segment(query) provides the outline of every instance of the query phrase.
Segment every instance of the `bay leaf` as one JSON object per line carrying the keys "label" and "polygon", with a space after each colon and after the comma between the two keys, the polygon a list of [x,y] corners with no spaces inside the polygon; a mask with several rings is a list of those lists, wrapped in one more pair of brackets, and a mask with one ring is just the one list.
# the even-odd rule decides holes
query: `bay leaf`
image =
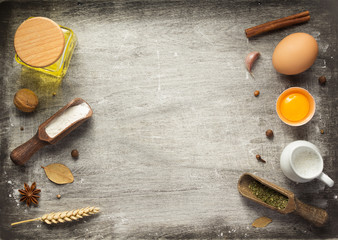
{"label": "bay leaf", "polygon": [[57,184],[63,184],[72,183],[74,180],[72,173],[68,167],[62,164],[57,163],[53,163],[45,167],[42,166],[48,178],[53,182]]}
{"label": "bay leaf", "polygon": [[257,219],[252,223],[252,226],[257,228],[261,228],[265,227],[273,221],[270,218],[266,217],[261,217]]}

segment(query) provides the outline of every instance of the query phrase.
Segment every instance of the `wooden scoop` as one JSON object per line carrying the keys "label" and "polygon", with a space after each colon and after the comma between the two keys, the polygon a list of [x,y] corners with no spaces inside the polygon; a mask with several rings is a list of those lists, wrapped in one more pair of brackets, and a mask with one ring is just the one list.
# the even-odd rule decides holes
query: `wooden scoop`
{"label": "wooden scoop", "polygon": [[[284,189],[280,187],[261,178],[249,173],[244,173],[240,178],[238,182],[238,190],[244,197],[248,198],[253,201],[271,209],[279,212],[283,214],[295,213],[312,223],[316,226],[319,227],[323,226],[328,220],[328,213],[324,210],[304,203],[297,199],[292,192]],[[255,196],[249,188],[249,184],[254,180],[255,180],[268,187],[280,193],[288,198],[288,202],[287,206],[283,209],[279,209],[264,202],[260,199]]]}
{"label": "wooden scoop", "polygon": [[[76,98],[71,101],[43,123],[39,127],[37,133],[29,140],[23,144],[13,150],[10,155],[11,160],[16,164],[21,165],[25,164],[29,160],[33,154],[46,145],[54,144],[60,140],[92,116],[93,112],[91,108],[87,102],[80,98]],[[80,105],[78,104],[85,103],[89,106],[89,111],[87,115],[83,118],[79,119],[79,120],[72,123],[69,126],[59,133],[53,138],[52,138],[47,134],[45,129],[51,121],[55,119],[63,113],[67,109],[73,106]]]}

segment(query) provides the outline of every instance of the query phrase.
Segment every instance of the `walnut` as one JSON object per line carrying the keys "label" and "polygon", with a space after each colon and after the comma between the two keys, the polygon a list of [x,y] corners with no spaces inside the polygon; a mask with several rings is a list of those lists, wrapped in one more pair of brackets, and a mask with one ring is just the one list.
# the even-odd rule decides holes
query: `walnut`
{"label": "walnut", "polygon": [[15,105],[20,111],[25,112],[30,112],[34,111],[38,104],[38,99],[35,93],[32,91],[28,89],[20,89],[15,95],[13,101]]}

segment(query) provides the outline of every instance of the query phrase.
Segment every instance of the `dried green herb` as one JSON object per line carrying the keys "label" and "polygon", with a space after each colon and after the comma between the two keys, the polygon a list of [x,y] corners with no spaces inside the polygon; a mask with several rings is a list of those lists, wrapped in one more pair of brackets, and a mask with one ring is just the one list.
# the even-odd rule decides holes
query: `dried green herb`
{"label": "dried green herb", "polygon": [[249,188],[255,196],[261,200],[269,205],[274,207],[278,209],[283,209],[287,206],[288,202],[288,198],[280,193],[262,184],[257,181],[253,181],[249,184]]}

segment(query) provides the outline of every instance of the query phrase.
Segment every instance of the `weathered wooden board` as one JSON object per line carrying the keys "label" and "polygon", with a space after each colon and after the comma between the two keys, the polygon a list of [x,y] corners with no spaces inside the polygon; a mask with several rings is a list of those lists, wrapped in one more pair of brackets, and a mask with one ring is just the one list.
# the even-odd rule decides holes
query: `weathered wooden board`
{"label": "weathered wooden board", "polygon": [[[0,167],[0,239],[70,239],[227,238],[267,239],[280,238],[338,238],[338,187],[328,188],[316,180],[306,184],[294,184],[284,176],[279,165],[279,157],[284,147],[291,141],[302,139],[310,141],[319,147],[325,162],[324,171],[337,182],[338,111],[337,98],[338,86],[337,25],[334,1],[242,1],[5,1],[0,2],[0,130],[1,159]],[[13,39],[16,28],[29,16],[44,16],[72,29],[77,35],[79,42],[72,59],[69,71],[61,83],[51,83],[24,70],[14,59]],[[242,198],[236,188],[238,179],[243,172],[251,172],[292,191],[304,202],[327,209],[330,216],[330,223],[322,229],[313,228],[298,216],[278,214]],[[9,157],[10,151],[33,136],[41,123],[76,96],[84,99],[93,107],[93,118],[57,144],[44,148],[23,167],[14,166]],[[271,58],[274,47],[286,35],[300,31],[313,35],[319,43],[319,55],[314,65],[304,73],[294,77],[280,76],[272,67]],[[289,127],[280,121],[275,112],[275,102],[279,94],[290,86],[304,87],[312,93],[317,103],[317,111],[312,121],[302,127]],[[74,223],[48,226],[38,222],[11,227],[9,223],[39,216],[44,213],[78,208],[94,204],[102,208],[102,214]],[[264,22],[296,13],[309,9],[312,18],[310,22],[247,40],[244,33],[244,29]],[[11,101],[15,92],[23,87],[29,88],[39,95],[40,105],[34,114],[23,114],[17,111]],[[65,164],[72,170],[75,178],[74,183],[62,186],[50,182],[41,167],[56,162]],[[18,189],[35,180],[41,191],[40,206],[28,208],[19,201]],[[255,80],[246,71],[243,63],[246,54],[254,50],[262,53],[254,68]],[[267,228],[253,229],[250,224],[261,215],[274,219]],[[323,74],[328,78],[327,86],[319,86],[317,78]],[[74,161],[69,154],[74,147],[80,151],[80,158]],[[276,136],[271,141],[265,137],[265,130],[272,128]],[[254,157],[260,153],[267,163],[260,163]],[[261,94],[257,99],[253,95],[254,90],[260,90]],[[62,198],[58,200],[56,194],[61,194]]]}

